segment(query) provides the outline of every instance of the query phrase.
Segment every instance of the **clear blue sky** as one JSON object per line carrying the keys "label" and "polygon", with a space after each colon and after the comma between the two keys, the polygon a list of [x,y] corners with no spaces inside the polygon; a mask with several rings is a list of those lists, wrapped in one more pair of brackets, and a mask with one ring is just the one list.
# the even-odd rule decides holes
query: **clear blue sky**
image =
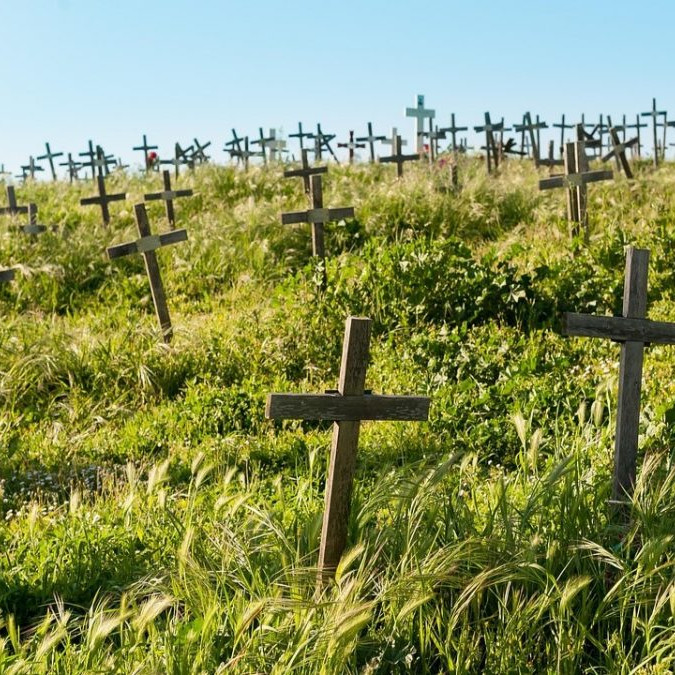
{"label": "clear blue sky", "polygon": [[2,125],[0,129],[0,162],[15,172],[30,154],[40,155],[47,139],[55,150],[83,152],[88,138],[136,165],[141,156],[131,150],[145,132],[165,156],[171,155],[174,141],[211,140],[214,158],[224,162],[223,144],[233,126],[241,134],[256,135],[259,126],[293,132],[300,119],[307,128],[320,121],[325,131],[337,133],[342,140],[350,128],[362,134],[369,119],[382,134],[395,125],[412,141],[415,123],[403,116],[403,108],[413,105],[417,94],[424,94],[427,106],[435,109],[440,126],[448,124],[451,111],[463,125],[480,125],[485,110],[511,124],[520,121],[525,110],[540,114],[550,125],[564,112],[569,117],[631,114],[650,109],[652,97],[675,118],[674,58],[675,2],[669,0],[640,2],[579,0],[541,1],[433,0],[417,3],[394,0],[250,0],[243,2],[228,0],[5,0],[0,3],[0,57],[2,61]]}

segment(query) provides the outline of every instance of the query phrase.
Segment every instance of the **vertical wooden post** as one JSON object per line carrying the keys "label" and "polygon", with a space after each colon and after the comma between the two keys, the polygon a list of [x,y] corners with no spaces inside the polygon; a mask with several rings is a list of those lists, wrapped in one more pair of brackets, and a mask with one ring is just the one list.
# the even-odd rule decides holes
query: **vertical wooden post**
{"label": "vertical wooden post", "polygon": [[[579,232],[578,226],[579,220],[579,211],[576,190],[568,186],[567,193],[567,210],[568,220],[572,223],[573,235],[577,236]],[[578,172],[578,168],[576,165],[576,155],[574,149],[574,143],[566,143],[564,147],[564,171],[567,176]]]}
{"label": "vertical wooden post", "polygon": [[[627,341],[622,343],[619,378],[619,395],[617,408],[614,473],[612,496],[614,501],[621,502],[631,495],[635,484],[640,408],[640,404],[644,343]],[[645,319],[647,306],[647,287],[649,251],[630,247],[627,253],[623,303],[623,316],[627,318]]]}
{"label": "vertical wooden post", "polygon": [[[583,229],[585,242],[588,243],[590,238],[588,219],[587,205],[588,197],[587,199],[588,189],[586,183],[582,181],[574,190],[576,193],[576,198],[578,213],[578,218],[579,226]],[[575,156],[575,162],[578,173],[582,173],[589,170],[588,161],[585,152],[585,146],[583,142],[578,142],[573,144],[573,149]]]}
{"label": "vertical wooden post", "polygon": [[[346,545],[352,486],[355,467],[360,425],[360,421],[339,421],[334,424],[329,467],[325,495],[325,505],[319,559],[319,571],[321,576],[330,576],[335,570]],[[365,379],[368,359],[371,328],[371,321],[367,318],[350,317],[346,324],[338,391],[342,396],[360,395],[364,393]]]}
{"label": "vertical wooden post", "polygon": [[[166,207],[166,212],[170,227],[171,231],[175,229],[175,214],[174,207],[172,198],[165,201]],[[171,185],[170,174],[169,170],[163,170],[163,185],[166,192],[171,192]]]}
{"label": "vertical wooden post", "polygon": [[[164,342],[169,343],[172,338],[172,327],[162,281],[155,250],[142,251],[149,281],[154,304],[158,321],[162,330]],[[146,212],[145,205],[141,203],[135,205],[135,215],[139,234],[141,238],[151,236],[151,232]]]}
{"label": "vertical wooden post", "polygon": [[[319,257],[325,262],[324,231],[324,222],[312,222],[311,225],[313,255]],[[312,209],[323,209],[323,198],[321,177],[318,175],[312,175],[311,180]]]}

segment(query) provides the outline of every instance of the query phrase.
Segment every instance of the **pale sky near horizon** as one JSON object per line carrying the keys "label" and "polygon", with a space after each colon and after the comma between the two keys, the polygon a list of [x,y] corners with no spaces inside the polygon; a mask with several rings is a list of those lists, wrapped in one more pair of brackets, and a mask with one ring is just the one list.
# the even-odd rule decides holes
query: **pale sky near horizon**
{"label": "pale sky near horizon", "polygon": [[[564,113],[576,122],[583,111],[591,119],[609,113],[615,121],[650,109],[652,98],[675,119],[675,98],[672,55],[675,30],[675,2],[647,0],[638,6],[625,0],[568,0],[556,3],[528,0],[463,2],[431,0],[423,5],[399,0],[250,1],[124,0],[0,0],[0,55],[3,65],[3,123],[0,132],[0,163],[13,172],[32,155],[43,154],[45,140],[57,151],[84,152],[88,138],[133,165],[141,164],[141,155],[131,150],[145,132],[164,157],[172,154],[174,141],[212,140],[210,151],[218,163],[228,159],[222,148],[233,126],[241,134],[257,135],[258,128],[276,128],[286,135],[296,130],[298,120],[308,129],[320,121],[324,130],[345,141],[349,128],[364,136],[368,120],[381,135],[395,126],[412,142],[415,124],[402,113],[422,93],[441,127],[449,124],[452,111],[460,124],[471,127],[482,123],[484,110],[512,125],[528,110],[552,124]],[[295,141],[290,138],[289,148],[297,153]],[[669,130],[670,140],[675,142],[675,129]]]}

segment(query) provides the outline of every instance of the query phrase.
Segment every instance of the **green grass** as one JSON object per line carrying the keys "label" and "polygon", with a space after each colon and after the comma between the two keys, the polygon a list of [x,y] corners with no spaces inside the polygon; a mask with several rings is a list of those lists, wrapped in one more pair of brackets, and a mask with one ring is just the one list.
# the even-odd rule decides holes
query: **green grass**
{"label": "green grass", "polygon": [[[561,310],[615,314],[621,307],[625,245],[650,248],[650,318],[675,321],[675,167],[638,168],[638,179],[590,186],[591,246],[569,238],[562,192],[538,193],[535,169],[512,160],[489,180],[477,159],[460,164],[461,191],[451,191],[449,173],[417,166],[398,182],[390,166],[331,167],[323,192],[327,206],[355,205],[356,219],[327,227],[328,289],[323,293],[306,226],[280,226],[278,214],[305,206],[301,181],[284,181],[280,166],[243,172],[208,165],[178,180],[197,196],[176,202],[178,226],[188,228],[189,240],[158,253],[176,336],[169,347],[160,341],[141,257],[107,261],[104,247],[136,237],[132,205],[159,185],[159,177],[113,177],[110,191],[127,190],[129,202],[112,205],[112,227],[104,230],[97,210],[78,207],[79,197],[94,193],[92,184],[32,184],[18,189],[20,202],[37,201],[41,220],[57,229],[32,240],[18,235],[10,218],[0,223],[0,266],[17,265],[17,282],[0,287],[0,515],[0,671],[13,673],[136,672],[345,673],[461,672],[666,673],[675,668],[675,466],[671,449],[675,435],[675,354],[667,347],[650,347],[645,362],[639,483],[628,528],[620,529],[608,518],[619,349],[609,342],[561,338],[556,331]],[[330,424],[265,421],[264,398],[269,391],[317,391],[336,387],[345,317],[365,314],[373,319],[372,357],[366,386],[378,392],[432,396],[428,424],[372,423],[362,429],[349,533],[350,547],[331,586],[318,596],[315,581]],[[166,230],[162,206],[147,206],[153,231]]]}

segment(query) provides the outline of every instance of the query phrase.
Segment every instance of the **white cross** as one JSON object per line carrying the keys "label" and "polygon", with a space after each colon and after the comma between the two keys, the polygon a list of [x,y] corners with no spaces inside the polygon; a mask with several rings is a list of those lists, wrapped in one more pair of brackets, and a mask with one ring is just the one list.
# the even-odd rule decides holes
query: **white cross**
{"label": "white cross", "polygon": [[424,122],[428,117],[431,121],[435,116],[435,110],[424,108],[424,95],[417,95],[417,106],[414,108],[406,108],[405,113],[406,117],[415,117],[416,123],[417,152],[421,154],[424,150],[423,132],[424,134]]}

